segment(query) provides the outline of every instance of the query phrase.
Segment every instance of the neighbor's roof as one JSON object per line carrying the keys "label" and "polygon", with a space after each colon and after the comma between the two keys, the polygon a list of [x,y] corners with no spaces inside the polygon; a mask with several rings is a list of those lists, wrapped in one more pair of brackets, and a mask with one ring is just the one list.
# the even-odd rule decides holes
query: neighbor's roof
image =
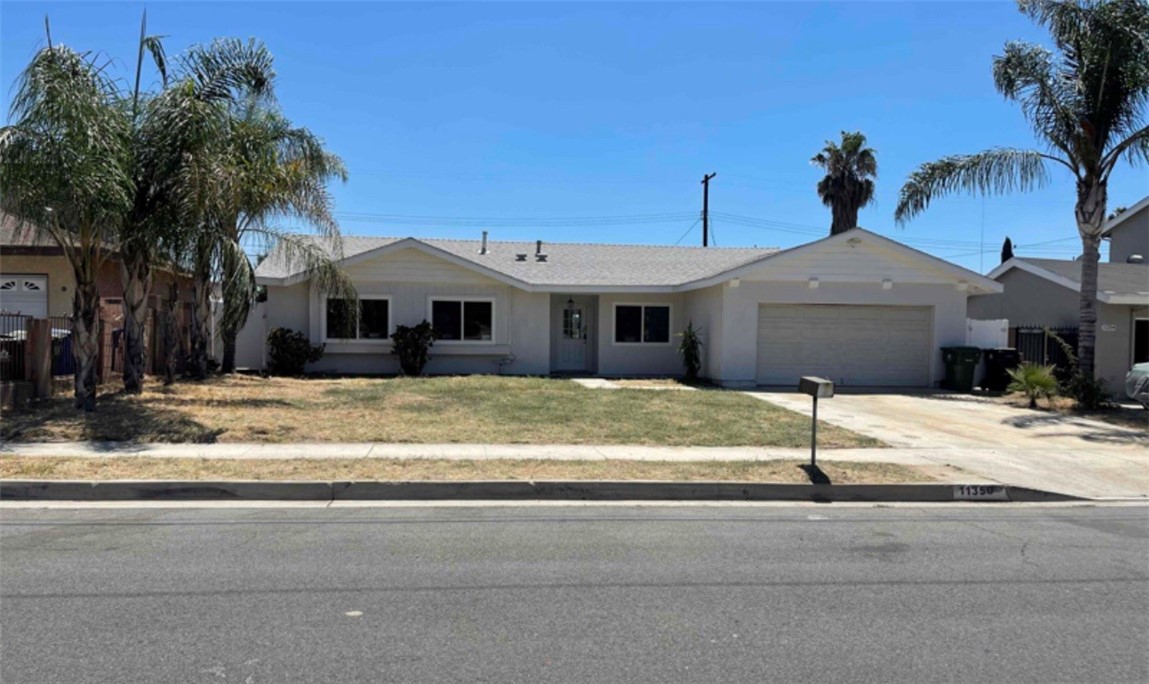
{"label": "neighbor's roof", "polygon": [[0,213],[0,247],[37,248],[43,247],[50,248],[57,248],[58,246],[54,239],[44,231],[36,230],[32,224],[20,221],[13,215],[6,213]]}
{"label": "neighbor's roof", "polygon": [[[429,239],[348,236],[343,238],[344,263],[349,266],[359,257],[387,247],[399,248],[423,246],[432,252],[483,271],[531,286],[579,287],[642,286],[662,287],[679,285],[712,277],[778,252],[778,248],[716,248],[574,243],[542,243],[547,261],[539,262],[535,259],[536,243],[489,241],[486,255],[480,254],[481,242],[476,240]],[[256,268],[257,277],[268,280],[284,279],[299,275],[301,269],[292,267],[279,250],[275,250]],[[527,261],[516,261],[516,254],[527,254]]]}
{"label": "neighbor's roof", "polygon": [[[1113,304],[1138,304],[1149,303],[1149,264],[1107,263],[1102,261],[1098,265],[1098,300]],[[1081,272],[1081,261],[1014,257],[991,271],[989,277],[996,278],[1007,271],[1017,268],[1080,292]]]}
{"label": "neighbor's roof", "polygon": [[1109,220],[1105,226],[1103,237],[1109,237],[1114,229],[1121,225],[1127,220],[1141,211],[1149,208],[1149,194],[1128,208],[1117,216]]}

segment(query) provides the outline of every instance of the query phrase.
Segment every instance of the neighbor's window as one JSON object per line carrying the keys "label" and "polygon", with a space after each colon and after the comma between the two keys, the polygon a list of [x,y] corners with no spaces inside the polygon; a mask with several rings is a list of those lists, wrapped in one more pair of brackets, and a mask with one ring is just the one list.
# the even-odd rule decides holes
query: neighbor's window
{"label": "neighbor's window", "polygon": [[493,341],[493,301],[454,300],[436,299],[431,302],[432,324],[436,340],[486,342]]}
{"label": "neighbor's window", "polygon": [[372,340],[385,340],[389,338],[389,300],[385,298],[360,298],[358,302],[358,320],[355,320],[355,304],[353,300],[335,299],[326,299],[326,338],[332,340],[349,340],[353,339]]}
{"label": "neighbor's window", "polygon": [[615,343],[668,343],[670,339],[670,307],[666,305],[617,305],[615,309]]}

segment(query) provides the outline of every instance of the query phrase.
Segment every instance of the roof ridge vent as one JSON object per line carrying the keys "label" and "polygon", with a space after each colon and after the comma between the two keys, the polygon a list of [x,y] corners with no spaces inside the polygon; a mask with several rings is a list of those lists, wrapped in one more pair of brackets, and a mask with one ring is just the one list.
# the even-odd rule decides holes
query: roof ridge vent
{"label": "roof ridge vent", "polygon": [[541,263],[543,262],[547,262],[548,255],[545,253],[536,253],[536,261]]}
{"label": "roof ridge vent", "polygon": [[515,262],[524,262],[527,260],[528,254],[524,253],[516,253],[515,256]]}

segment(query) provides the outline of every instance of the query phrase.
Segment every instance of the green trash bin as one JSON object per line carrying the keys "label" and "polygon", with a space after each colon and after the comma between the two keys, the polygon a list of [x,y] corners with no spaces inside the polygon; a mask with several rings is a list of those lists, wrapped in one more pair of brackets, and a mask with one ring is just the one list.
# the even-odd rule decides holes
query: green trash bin
{"label": "green trash bin", "polygon": [[978,347],[960,346],[954,347],[945,347],[941,349],[945,366],[944,387],[951,390],[963,392],[969,392],[973,389],[975,371],[981,355],[981,351]]}

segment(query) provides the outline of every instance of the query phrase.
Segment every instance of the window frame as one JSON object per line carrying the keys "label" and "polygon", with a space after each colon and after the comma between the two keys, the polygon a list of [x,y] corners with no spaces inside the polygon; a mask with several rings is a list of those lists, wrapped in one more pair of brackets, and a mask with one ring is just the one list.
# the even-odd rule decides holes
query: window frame
{"label": "window frame", "polygon": [[[611,324],[611,346],[638,347],[657,347],[670,346],[673,342],[674,333],[673,327],[674,306],[669,302],[626,302],[621,301],[612,303]],[[640,307],[640,334],[644,340],[636,342],[618,342],[617,307]],[[666,308],[668,312],[668,339],[664,342],[649,342],[645,340],[646,333],[645,324],[645,308]]]}
{"label": "window frame", "polygon": [[452,345],[490,346],[498,343],[497,324],[497,298],[490,296],[469,296],[433,295],[428,297],[426,320],[434,324],[433,311],[434,303],[439,302],[458,303],[460,310],[460,333],[461,337],[465,328],[465,311],[464,302],[485,302],[491,305],[491,340],[441,339],[434,339],[434,345]]}
{"label": "window frame", "polygon": [[393,302],[393,295],[361,294],[356,297],[357,303],[366,300],[384,300],[388,302],[387,330],[387,336],[381,339],[363,338],[358,337],[359,331],[359,323],[357,319],[356,338],[332,338],[328,337],[327,305],[330,298],[324,293],[321,303],[320,312],[321,341],[326,344],[356,344],[389,345],[393,342],[391,338],[395,329]]}

